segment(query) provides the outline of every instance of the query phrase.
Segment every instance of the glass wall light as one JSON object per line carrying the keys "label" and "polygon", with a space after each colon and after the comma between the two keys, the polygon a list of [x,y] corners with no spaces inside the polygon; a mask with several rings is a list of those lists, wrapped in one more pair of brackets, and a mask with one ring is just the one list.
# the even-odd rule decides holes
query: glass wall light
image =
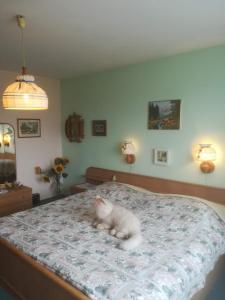
{"label": "glass wall light", "polygon": [[215,167],[214,161],[216,160],[216,152],[214,148],[213,148],[211,144],[199,144],[199,149],[197,153],[197,160],[201,161],[200,168],[203,173],[211,173],[214,171]]}

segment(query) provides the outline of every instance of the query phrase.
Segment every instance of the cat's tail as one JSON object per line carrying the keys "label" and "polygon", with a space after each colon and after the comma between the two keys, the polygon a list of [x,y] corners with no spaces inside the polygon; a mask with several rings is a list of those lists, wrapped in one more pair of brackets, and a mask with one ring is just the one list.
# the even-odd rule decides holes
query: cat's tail
{"label": "cat's tail", "polygon": [[120,248],[124,250],[130,250],[138,246],[142,241],[142,237],[140,232],[136,233],[135,233],[131,235],[128,239],[121,242],[120,244]]}

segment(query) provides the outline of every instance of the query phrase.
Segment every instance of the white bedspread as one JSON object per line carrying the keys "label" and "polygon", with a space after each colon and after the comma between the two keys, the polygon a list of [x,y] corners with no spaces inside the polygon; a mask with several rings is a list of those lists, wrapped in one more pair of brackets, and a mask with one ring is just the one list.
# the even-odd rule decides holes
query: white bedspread
{"label": "white bedspread", "polygon": [[[6,239],[75,286],[80,289],[91,298],[95,300],[113,300],[186,300],[191,298],[194,293],[203,287],[206,276],[213,267],[219,256],[225,252],[225,224],[212,208],[194,198],[182,196],[157,194],[138,191],[128,186],[116,183],[105,183],[94,190],[68,197],[58,201],[9,216],[0,219],[0,237]],[[101,195],[132,210],[139,218],[141,222],[144,241],[137,249],[127,252],[117,248],[118,240],[110,235],[105,231],[99,231],[91,226],[92,221],[88,213],[93,199],[97,194]]]}

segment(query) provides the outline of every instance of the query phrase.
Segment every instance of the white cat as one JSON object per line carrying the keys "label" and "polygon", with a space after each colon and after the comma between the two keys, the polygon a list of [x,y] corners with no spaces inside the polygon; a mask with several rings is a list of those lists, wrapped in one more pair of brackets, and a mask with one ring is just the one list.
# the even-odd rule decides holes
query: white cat
{"label": "white cat", "polygon": [[106,199],[99,196],[97,196],[94,202],[94,206],[96,218],[93,224],[96,228],[101,229],[108,229],[110,234],[120,239],[124,239],[124,241],[120,243],[120,248],[125,250],[129,250],[135,248],[141,243],[142,239],[140,227],[140,223],[137,217],[130,211],[125,208],[118,205],[115,205]]}

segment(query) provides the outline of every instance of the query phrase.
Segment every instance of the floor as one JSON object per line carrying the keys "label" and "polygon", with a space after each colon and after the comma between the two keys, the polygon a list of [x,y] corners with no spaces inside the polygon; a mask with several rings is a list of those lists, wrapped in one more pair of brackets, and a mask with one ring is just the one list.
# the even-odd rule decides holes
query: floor
{"label": "floor", "polygon": [[7,295],[9,294],[5,292],[4,289],[0,288],[0,300],[13,300],[13,298],[9,295]]}
{"label": "floor", "polygon": [[225,270],[223,270],[223,271],[210,294],[208,296],[206,300],[225,300]]}
{"label": "floor", "polygon": [[[212,291],[209,295],[206,300],[225,300],[225,270],[224,270],[218,281],[216,283],[213,290]],[[9,295],[1,288],[0,289],[0,300],[13,300],[13,298]]]}

